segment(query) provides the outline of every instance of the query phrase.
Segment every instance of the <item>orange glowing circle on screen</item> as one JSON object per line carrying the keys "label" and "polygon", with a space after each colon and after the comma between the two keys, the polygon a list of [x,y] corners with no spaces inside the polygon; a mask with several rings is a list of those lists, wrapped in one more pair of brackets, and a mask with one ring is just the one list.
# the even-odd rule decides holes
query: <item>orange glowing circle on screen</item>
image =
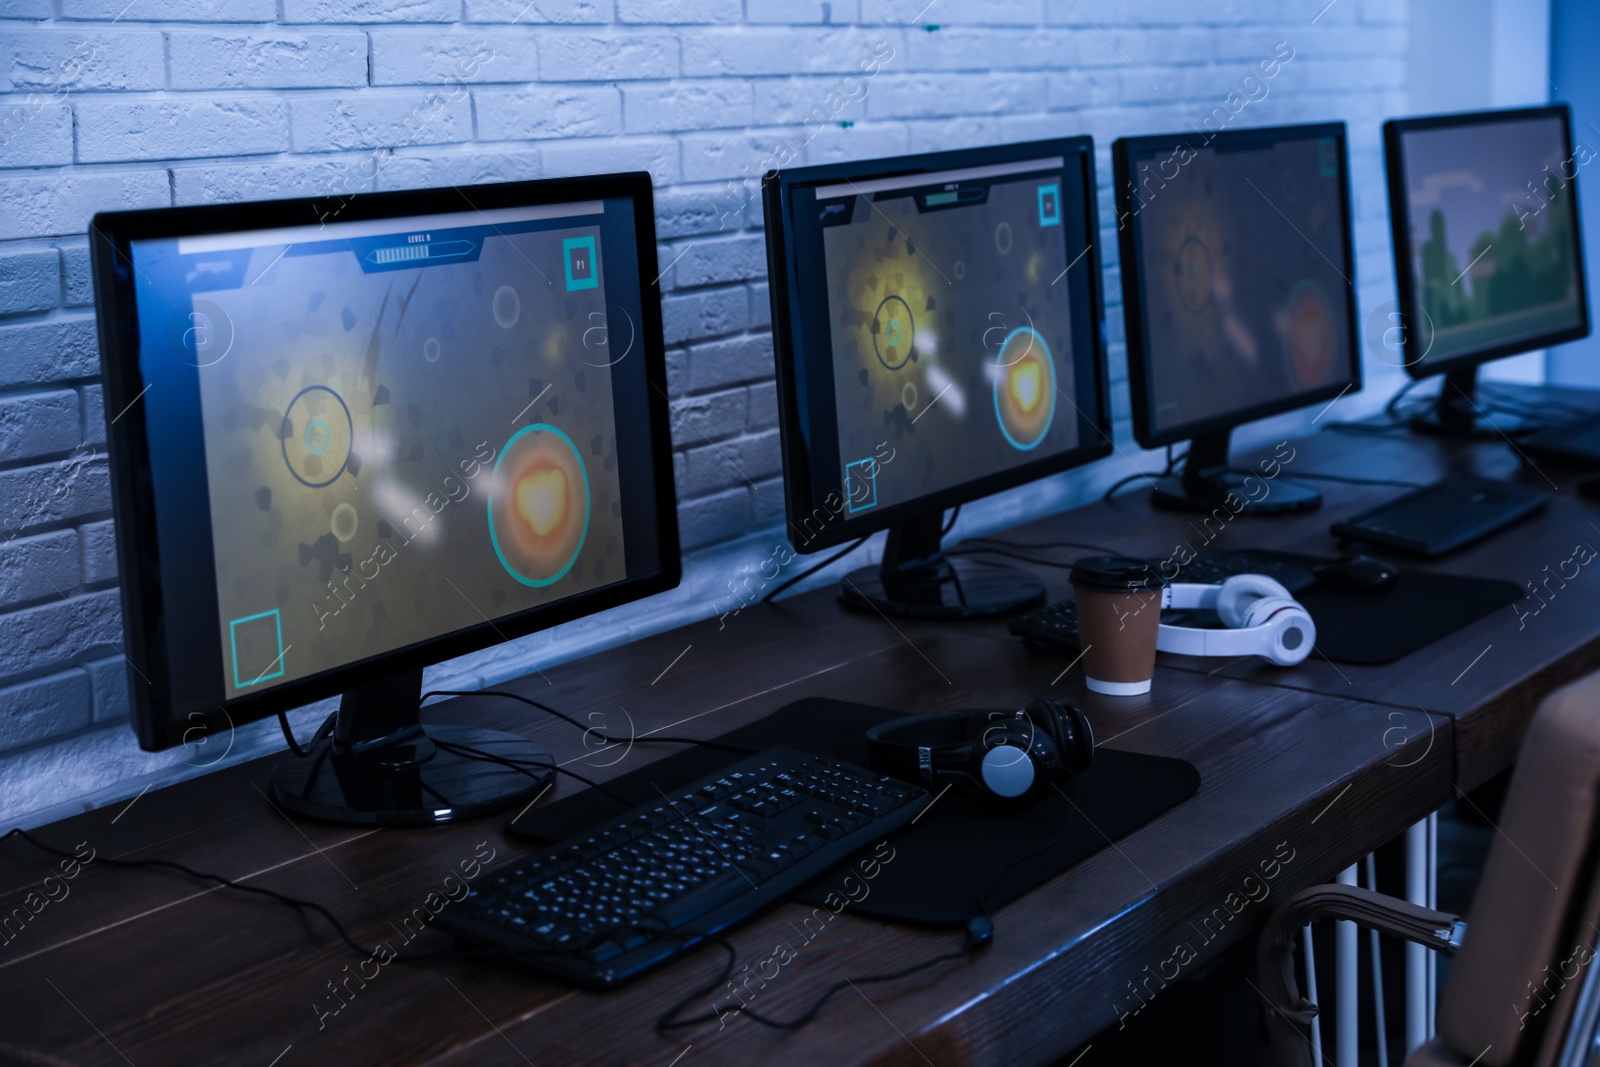
{"label": "orange glowing circle on screen", "polygon": [[496,464],[494,482],[488,505],[490,538],[501,563],[511,575],[524,584],[537,587],[554,583],[570,570],[584,544],[589,523],[590,497],[586,471],[579,451],[564,431],[542,422],[522,429],[507,442]]}
{"label": "orange glowing circle on screen", "polygon": [[1332,313],[1327,297],[1319,285],[1309,280],[1298,283],[1290,295],[1287,307],[1287,332],[1286,341],[1295,378],[1303,386],[1314,386],[1325,383],[1330,377],[1333,362],[1334,328]]}
{"label": "orange glowing circle on screen", "polygon": [[1026,451],[1036,447],[1047,433],[1053,419],[1056,391],[1054,366],[1049,349],[1041,335],[1030,327],[1020,327],[1007,335],[995,359],[994,399],[997,420],[1005,438],[1016,449]]}

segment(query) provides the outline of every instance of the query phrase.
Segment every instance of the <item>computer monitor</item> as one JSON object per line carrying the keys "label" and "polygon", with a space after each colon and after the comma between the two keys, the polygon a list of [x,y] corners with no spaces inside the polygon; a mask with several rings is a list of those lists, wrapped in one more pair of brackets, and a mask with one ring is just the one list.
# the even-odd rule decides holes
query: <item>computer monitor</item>
{"label": "computer monitor", "polygon": [[1387,171],[1399,309],[1388,335],[1396,341],[1405,369],[1414,379],[1442,373],[1445,377],[1433,409],[1410,420],[1416,430],[1454,436],[1495,436],[1533,429],[1541,424],[1511,411],[1489,410],[1475,398],[1478,364],[1582,337],[1590,332],[1577,200],[1578,157],[1574,154],[1569,107],[1559,104],[1545,107],[1393,120],[1384,125]]}
{"label": "computer monitor", "polygon": [[1278,475],[1262,493],[1245,480],[1257,472],[1229,468],[1229,436],[1237,425],[1333,399],[1360,386],[1345,126],[1334,123],[1209,133],[1187,133],[1119,139],[1113,149],[1130,389],[1135,437],[1146,449],[1190,441],[1181,476],[1160,478],[1152,499],[1159,505],[1201,511],[1284,513],[1316,507],[1322,498],[1314,488]]}
{"label": "computer monitor", "polygon": [[411,824],[451,821],[515,803],[548,780],[549,752],[511,733],[419,724],[423,667],[674,586],[680,576],[651,188],[647,173],[98,215],[91,230],[133,723],[142,747],[159,750],[342,693],[334,728],[306,759],[287,759],[273,774],[272,799],[288,810],[338,821]]}
{"label": "computer monitor", "polygon": [[763,183],[788,523],[793,547],[805,554],[888,528],[881,566],[853,571],[840,584],[845,601],[886,612],[944,617],[992,614],[1042,603],[1044,586],[1026,571],[948,558],[941,551],[943,509],[1083,464],[1110,451],[1092,139],[1074,138],[770,172]]}

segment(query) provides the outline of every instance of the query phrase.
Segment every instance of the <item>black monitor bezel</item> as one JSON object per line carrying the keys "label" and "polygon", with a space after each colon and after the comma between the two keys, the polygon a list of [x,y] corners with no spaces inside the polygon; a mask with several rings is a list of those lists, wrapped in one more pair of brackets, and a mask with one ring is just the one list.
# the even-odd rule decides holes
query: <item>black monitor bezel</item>
{"label": "black monitor bezel", "polygon": [[[129,678],[132,723],[142,749],[154,751],[222,734],[233,728],[371,683],[397,670],[437,663],[669,589],[680,583],[681,572],[651,176],[645,171],[587,177],[237,203],[96,214],[90,226],[90,240],[106,412],[119,414],[109,421],[110,479],[126,643],[125,657],[139,676]],[[478,624],[255,693],[221,699],[214,709],[169,716],[172,660],[166,647],[161,577],[145,406],[135,402],[144,387],[130,250],[132,241],[314,224],[322,220],[355,221],[624,197],[632,200],[642,319],[639,331],[644,368],[660,565],[655,570],[591,591]]]}
{"label": "black monitor bezel", "polygon": [[1414,347],[1416,291],[1412,274],[1410,238],[1410,216],[1401,139],[1410,132],[1531,119],[1556,118],[1561,122],[1566,158],[1575,159],[1570,106],[1564,102],[1544,106],[1452,113],[1387,120],[1383,128],[1391,242],[1402,329],[1399,333],[1402,365],[1410,377],[1418,380],[1440,374],[1472,368],[1491,361],[1586,337],[1591,329],[1584,260],[1583,235],[1575,167],[1570,181],[1574,250],[1580,321],[1576,326],[1431,362],[1425,354],[1413,361],[1410,354]]}
{"label": "black monitor bezel", "polygon": [[[1113,451],[1099,239],[1098,199],[1092,136],[1079,136],[766,172],[762,181],[786,509],[791,535],[800,528],[798,522],[826,509],[827,490],[815,478],[808,440],[823,427],[808,424],[802,412],[815,404],[806,394],[794,329],[800,312],[790,282],[797,270],[788,192],[795,186],[902,176],[1060,156],[1069,168],[1075,159],[1083,175],[1083,218],[1088,247],[1084,257],[1090,296],[1093,388],[1088,399],[1094,404],[1092,435],[1076,447],[857,517],[830,521],[792,547],[803,554],[821,550],[1089,463]],[[818,398],[832,408],[831,397]],[[819,357],[832,361],[831,351]]]}
{"label": "black monitor bezel", "polygon": [[[1118,138],[1112,150],[1129,385],[1135,439],[1143,448],[1154,448],[1228,430],[1243,424],[1292,411],[1362,388],[1362,371],[1356,307],[1357,301],[1352,202],[1349,177],[1347,124],[1340,122],[1263,127],[1204,134],[1198,147],[1194,132]],[[1133,155],[1151,149],[1171,148],[1174,154],[1186,146],[1192,150],[1290,138],[1311,140],[1328,137],[1337,139],[1343,244],[1344,274],[1350,288],[1346,314],[1349,343],[1349,373],[1326,386],[1234,411],[1155,430],[1154,395],[1150,385],[1155,373],[1153,357],[1146,344],[1141,279],[1143,268],[1136,227],[1139,212],[1134,210],[1131,171]]]}

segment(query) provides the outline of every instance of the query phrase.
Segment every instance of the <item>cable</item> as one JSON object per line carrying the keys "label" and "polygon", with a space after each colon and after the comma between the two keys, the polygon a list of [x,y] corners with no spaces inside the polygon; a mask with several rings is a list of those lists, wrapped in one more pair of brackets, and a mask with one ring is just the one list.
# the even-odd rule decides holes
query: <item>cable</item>
{"label": "cable", "polygon": [[[772,1019],[744,1006],[732,1013],[770,1028],[785,1031],[797,1030],[817,1018],[830,1000],[843,989],[857,985],[896,981],[932,967],[964,957],[988,938],[974,943],[975,938],[969,933],[967,942],[960,949],[939,955],[893,973],[842,979],[829,986],[801,1016],[787,1020]],[[726,939],[715,935],[680,932],[685,939],[696,937],[717,945],[727,952],[729,958],[716,978],[686,995],[658,1018],[655,1027],[657,1033],[662,1036],[721,1018],[721,1014],[715,1010],[685,1019],[674,1018],[691,1003],[727,982],[738,959],[737,949]]]}
{"label": "cable", "polygon": [[1148,480],[1158,477],[1170,477],[1179,464],[1186,460],[1189,454],[1187,449],[1180,455],[1174,456],[1173,447],[1170,443],[1166,448],[1166,463],[1164,468],[1160,473],[1140,471],[1120,479],[1107,489],[1102,498],[1103,502],[1110,502],[1118,491],[1124,486],[1142,478]]}
{"label": "cable", "polygon": [[615,738],[602,733],[541,702],[509,691],[491,690],[466,691],[444,690],[431,690],[422,694],[421,702],[435,696],[466,697],[488,696],[505,698],[523,703],[552,715],[608,744],[630,744],[637,741],[684,744],[718,749],[746,755],[758,754],[759,750],[718,741],[661,735],[647,735],[636,738]]}
{"label": "cable", "polygon": [[447,742],[434,738],[433,743],[438,749],[466,758],[503,765],[538,780],[534,770],[546,770],[566,775],[615,800],[629,809],[639,807],[637,803],[602,785],[556,764],[521,760],[500,756],[468,746]]}
{"label": "cable", "polygon": [[1019,542],[993,538],[977,537],[965,540],[961,545],[978,544],[986,544],[1008,549],[1019,549],[1030,550],[1056,548],[1078,548],[1106,555],[1119,555],[1117,551],[1093,544],[1071,541],[1033,542]]}
{"label": "cable", "polygon": [[955,525],[961,511],[961,505],[957,505],[952,511],[948,520],[944,525],[941,531],[941,537],[948,535]]}
{"label": "cable", "polygon": [[835,554],[786,580],[770,591],[761,599],[760,603],[769,603],[777,596],[789,587],[833,563],[861,546],[868,538],[862,537]]}
{"label": "cable", "polygon": [[[223,887],[264,896],[278,903],[301,910],[315,912],[328,921],[345,944],[363,957],[370,958],[375,955],[375,950],[365,948],[353,939],[345,926],[323,905],[259,887],[246,885],[218,875],[200,871],[172,861],[152,859],[146,860],[125,860],[97,857],[91,862],[108,866],[134,869],[143,868],[158,868],[172,870],[197,880],[214,882]],[[0,842],[16,835],[41,851],[63,858],[83,863],[81,856],[46,845],[21,828],[14,828],[0,837]]]}
{"label": "cable", "polygon": [[1298,480],[1334,482],[1344,484],[1395,487],[1417,489],[1426,488],[1425,483],[1393,479],[1372,479],[1314,472],[1295,471],[1293,477]]}
{"label": "cable", "polygon": [[[1007,551],[1003,549],[979,546],[968,549],[956,549],[946,555],[970,555],[979,553],[996,555],[1040,566],[1064,569],[1070,569],[1075,565],[1073,561],[1062,562],[1041,559]],[[984,563],[990,561],[976,560],[973,562]]]}
{"label": "cable", "polygon": [[277,712],[277,718],[289,748],[294,755],[301,758],[308,758],[312,749],[332,732],[336,718],[336,713],[327,717],[304,748],[297,743],[285,712]]}

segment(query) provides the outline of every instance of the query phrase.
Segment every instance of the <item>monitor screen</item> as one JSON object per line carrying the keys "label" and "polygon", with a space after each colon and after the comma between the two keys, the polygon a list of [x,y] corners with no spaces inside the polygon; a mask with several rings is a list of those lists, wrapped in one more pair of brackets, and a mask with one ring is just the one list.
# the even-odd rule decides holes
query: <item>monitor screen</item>
{"label": "monitor screen", "polygon": [[1576,165],[1565,106],[1532,110],[1397,121],[1387,127],[1397,273],[1402,275],[1402,307],[1409,319],[1404,335],[1406,364],[1418,376],[1532,349],[1588,332],[1576,204]]}
{"label": "monitor screen", "polygon": [[139,237],[128,241],[154,510],[152,538],[161,555],[160,594],[173,630],[187,628],[198,640],[170,646],[174,697],[224,701],[275,689],[477,629],[504,640],[507,619],[531,620],[540,609],[663,572],[664,552],[645,367],[645,314],[632,197],[581,199],[456,210],[286,226]]}
{"label": "monitor screen", "polygon": [[[882,526],[896,514],[996,491],[995,478],[1027,470],[1024,479],[1077,463],[1102,447],[1101,345],[1096,263],[1090,247],[1094,199],[1085,150],[1075,141],[955,154],[963,159],[897,159],[872,165],[787,172],[779,179],[785,195],[781,254],[793,256],[779,314],[781,378],[807,388],[806,431],[810,468],[827,523],[817,521],[815,507],[800,509],[816,525]],[[805,526],[797,531],[808,543],[817,530]],[[825,504],[830,496],[841,504],[835,516]]]}
{"label": "monitor screen", "polygon": [[1214,134],[1208,141],[1187,134],[1117,142],[1119,210],[1135,424],[1140,442],[1148,448],[1304,406],[1359,381],[1343,126],[1339,125]]}

